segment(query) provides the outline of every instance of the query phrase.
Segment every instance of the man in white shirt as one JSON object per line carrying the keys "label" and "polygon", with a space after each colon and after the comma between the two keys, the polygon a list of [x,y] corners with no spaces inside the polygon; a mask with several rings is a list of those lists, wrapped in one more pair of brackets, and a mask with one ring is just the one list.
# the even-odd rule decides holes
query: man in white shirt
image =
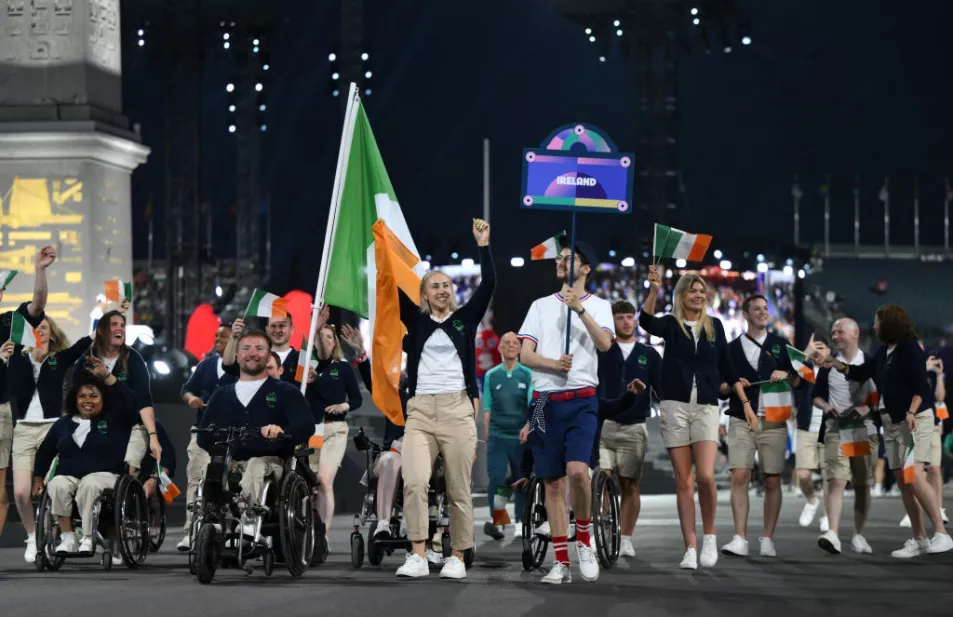
{"label": "man in white shirt", "polygon": [[[811,527],[820,509],[821,515],[819,524],[822,535],[829,530],[829,520],[824,505],[814,490],[813,475],[816,470],[823,472],[824,444],[817,441],[824,414],[822,410],[813,404],[812,386],[808,384],[804,390],[804,408],[799,408],[796,441],[796,473],[799,485],[806,501],[799,518],[799,524],[803,527]],[[831,354],[830,348],[825,340],[819,338],[814,340],[814,345],[823,358]],[[815,378],[820,369],[814,366]],[[810,416],[806,416],[808,407],[810,411]]]}
{"label": "man in white shirt", "polygon": [[[823,465],[827,486],[825,498],[830,526],[828,531],[819,537],[818,546],[833,554],[841,553],[841,544],[838,535],[846,484],[850,480],[854,488],[855,533],[851,543],[854,553],[871,554],[873,550],[862,535],[869,511],[871,497],[870,487],[878,454],[879,436],[869,415],[877,400],[876,388],[872,380],[862,383],[849,381],[837,370],[820,369],[814,389],[814,404],[825,412],[824,460]],[[859,327],[853,319],[844,318],[835,322],[832,328],[832,340],[837,351],[836,359],[850,365],[864,365],[865,355],[859,348]],[[846,455],[841,445],[846,443],[846,450],[862,451],[851,456]]]}
{"label": "man in white shirt", "polygon": [[[586,243],[577,241],[574,259],[569,248],[564,248],[556,259],[557,275],[562,284],[561,292],[534,301],[518,334],[522,341],[521,363],[533,370],[534,391],[530,422],[525,429],[533,456],[536,476],[545,479],[548,522],[552,531],[556,562],[542,582],[556,584],[571,581],[566,536],[555,536],[568,526],[568,513],[565,506],[565,479],[568,475],[573,510],[576,514],[576,548],[583,580],[594,581],[599,577],[599,566],[590,544],[591,520],[582,518],[591,511],[591,493],[589,472],[598,426],[598,400],[595,395],[598,384],[598,351],[605,352],[611,347],[614,335],[614,322],[610,303],[585,292],[586,282],[596,263],[596,252]],[[567,319],[570,326],[570,348],[566,354]]]}
{"label": "man in white shirt", "polygon": [[96,298],[96,305],[90,314],[90,324],[89,335],[93,336],[99,321],[103,316],[108,305],[108,304],[105,294],[98,294]]}

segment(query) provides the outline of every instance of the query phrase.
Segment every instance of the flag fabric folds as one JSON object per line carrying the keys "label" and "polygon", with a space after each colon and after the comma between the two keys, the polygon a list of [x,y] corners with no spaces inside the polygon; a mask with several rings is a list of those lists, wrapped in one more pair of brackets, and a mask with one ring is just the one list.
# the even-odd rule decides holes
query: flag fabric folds
{"label": "flag fabric folds", "polygon": [[656,223],[653,244],[653,255],[657,258],[683,259],[687,261],[696,262],[702,261],[712,241],[712,236],[701,234],[692,234],[670,227]]}
{"label": "flag fabric folds", "polygon": [[104,286],[105,290],[106,301],[118,303],[125,300],[132,301],[132,286],[131,282],[125,282],[121,280],[106,281]]}
{"label": "flag fabric folds", "polygon": [[263,290],[255,289],[253,293],[246,311],[246,316],[253,316],[274,319],[286,318],[288,314],[287,300],[281,298],[274,294],[269,293]]}
{"label": "flag fabric folds", "polygon": [[13,313],[11,324],[11,332],[10,339],[15,344],[38,349],[43,349],[39,332],[31,325],[19,311]]}
{"label": "flag fabric folds", "polygon": [[539,260],[552,259],[559,255],[563,248],[567,246],[565,230],[548,239],[531,249],[531,260],[535,261]]}
{"label": "flag fabric folds", "polygon": [[766,383],[761,386],[761,396],[764,404],[765,414],[765,419],[770,422],[786,422],[791,416],[793,405],[793,394],[790,386],[787,380],[775,383]]}
{"label": "flag fabric folds", "polygon": [[908,484],[913,484],[915,477],[915,468],[916,464],[914,450],[915,452],[915,446],[913,437],[911,435],[906,453],[905,460],[903,467],[903,472],[904,482]]}
{"label": "flag fabric folds", "polygon": [[18,273],[18,270],[0,270],[0,291],[5,291],[11,281],[15,278]]}
{"label": "flag fabric folds", "polygon": [[787,350],[790,361],[795,369],[802,378],[811,383],[815,383],[815,374],[813,370],[810,366],[807,366],[808,358],[804,353],[791,346],[787,346]]}
{"label": "flag fabric folds", "polygon": [[[306,371],[309,366],[307,359],[307,350],[308,344],[307,337],[302,337],[302,341],[299,353],[295,376],[295,380],[301,383],[306,377]],[[314,354],[312,354],[312,359],[314,359]]]}
{"label": "flag fabric folds", "polygon": [[871,446],[868,431],[868,427],[863,419],[843,421],[839,426],[840,445],[841,453],[848,457],[867,456],[871,454]]}

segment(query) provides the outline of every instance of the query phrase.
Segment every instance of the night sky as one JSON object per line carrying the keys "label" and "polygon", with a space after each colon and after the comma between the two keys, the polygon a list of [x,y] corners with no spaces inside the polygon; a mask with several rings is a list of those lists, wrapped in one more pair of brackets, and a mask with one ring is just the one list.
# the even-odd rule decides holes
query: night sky
{"label": "night sky", "polygon": [[[833,241],[852,242],[853,177],[861,177],[863,243],[883,243],[882,204],[876,198],[885,175],[891,175],[892,243],[912,244],[913,175],[921,175],[921,242],[942,244],[943,177],[953,171],[949,148],[951,132],[949,23],[953,23],[953,3],[922,0],[900,3],[887,0],[740,2],[752,12],[752,46],[682,56],[679,83],[681,170],[685,179],[689,231],[712,233],[731,259],[731,249],[752,242],[790,243],[792,236],[791,182],[799,172],[803,189],[802,238],[822,239],[822,201],[817,192],[826,174],[832,175]],[[636,123],[635,57],[623,58],[615,48],[604,65],[578,26],[558,15],[549,0],[485,0],[478,2],[365,0],[365,38],[374,74],[365,103],[395,190],[420,251],[442,262],[452,250],[476,256],[469,219],[482,213],[482,138],[492,139],[492,239],[500,260],[523,254],[533,245],[569,225],[569,215],[520,211],[519,190],[522,148],[535,146],[559,125],[581,120],[603,128],[622,150],[633,151],[640,128]],[[329,95],[327,55],[339,26],[339,2],[282,0],[278,33],[267,42],[272,68],[265,83],[269,96],[268,129],[263,152],[262,197],[273,203],[274,274],[271,292],[313,288],[316,279],[342,123],[341,101]],[[154,195],[158,257],[162,257],[164,96],[161,66],[141,56],[128,41],[124,47],[125,115],[142,124],[144,141],[154,149],[149,162],[134,175],[135,258],[147,256],[144,204]],[[217,254],[232,258],[234,218],[227,214],[235,199],[234,136],[227,134],[225,84],[232,75],[221,53],[205,68],[202,197],[213,207]],[[636,231],[653,224],[637,213],[628,217],[582,216],[579,234],[601,250],[634,251]],[[209,50],[221,48],[221,39],[209,36]]]}

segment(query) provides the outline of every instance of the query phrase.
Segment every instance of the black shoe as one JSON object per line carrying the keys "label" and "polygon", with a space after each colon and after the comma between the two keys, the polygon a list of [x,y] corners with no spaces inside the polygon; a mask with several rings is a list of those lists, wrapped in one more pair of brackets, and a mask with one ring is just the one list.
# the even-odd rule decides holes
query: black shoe
{"label": "black shoe", "polygon": [[503,532],[495,525],[491,522],[487,521],[484,525],[484,533],[488,536],[495,540],[501,540],[505,537]]}

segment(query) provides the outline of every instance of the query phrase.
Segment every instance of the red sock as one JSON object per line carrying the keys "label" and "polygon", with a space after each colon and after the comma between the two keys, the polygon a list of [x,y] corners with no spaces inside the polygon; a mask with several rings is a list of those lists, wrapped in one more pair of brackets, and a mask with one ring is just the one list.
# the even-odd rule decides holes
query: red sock
{"label": "red sock", "polygon": [[566,536],[552,538],[554,551],[555,551],[555,561],[569,565],[569,559],[567,543],[568,541]]}
{"label": "red sock", "polygon": [[576,542],[588,546],[590,543],[591,523],[591,519],[587,519],[585,520],[577,518],[575,522],[576,530]]}

